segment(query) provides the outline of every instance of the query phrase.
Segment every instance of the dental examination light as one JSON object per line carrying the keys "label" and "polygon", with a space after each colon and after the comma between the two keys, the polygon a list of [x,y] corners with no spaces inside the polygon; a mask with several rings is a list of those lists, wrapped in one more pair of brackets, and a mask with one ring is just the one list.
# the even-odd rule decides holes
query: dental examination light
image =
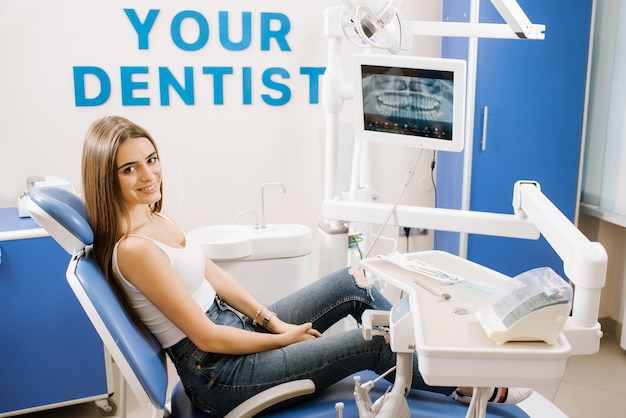
{"label": "dental examination light", "polygon": [[402,16],[397,8],[403,0],[391,0],[383,3],[375,0],[341,0],[345,7],[341,16],[341,27],[345,38],[358,47],[369,47],[387,49],[391,54],[396,54],[402,49],[410,49],[411,37],[404,29]]}

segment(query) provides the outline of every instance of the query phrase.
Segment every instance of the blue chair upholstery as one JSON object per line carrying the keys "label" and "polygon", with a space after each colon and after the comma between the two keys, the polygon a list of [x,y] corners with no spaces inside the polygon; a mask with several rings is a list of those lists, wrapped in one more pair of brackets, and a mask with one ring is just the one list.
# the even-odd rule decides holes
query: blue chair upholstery
{"label": "blue chair upholstery", "polygon": [[[168,408],[168,380],[165,354],[156,339],[146,330],[138,329],[129,318],[98,266],[89,255],[89,247],[93,242],[93,235],[83,203],[77,196],[66,190],[53,187],[36,187],[31,193],[28,209],[34,218],[73,256],[67,271],[67,280],[117,365],[127,385],[132,389],[140,404],[144,406],[151,406],[155,417],[161,415],[174,418],[207,418],[206,414],[194,407],[185,393],[180,382],[176,384],[171,395],[171,407]],[[348,377],[321,393],[311,397],[294,407],[265,415],[272,418],[336,418],[335,405],[338,401],[344,404],[343,416],[357,418],[358,413],[353,397],[353,377]],[[310,380],[287,383],[268,390],[239,406],[229,414],[226,418],[242,418],[254,416],[271,405],[290,398],[312,393],[315,388]],[[412,391],[409,397],[409,407],[412,417],[464,417],[468,408],[446,396],[420,391]],[[518,407],[505,407],[489,406],[488,417],[529,417]],[[374,399],[378,398],[389,385],[380,381],[371,393]],[[362,381],[372,379],[376,376],[370,372],[361,372]],[[121,408],[125,407],[123,398]]]}

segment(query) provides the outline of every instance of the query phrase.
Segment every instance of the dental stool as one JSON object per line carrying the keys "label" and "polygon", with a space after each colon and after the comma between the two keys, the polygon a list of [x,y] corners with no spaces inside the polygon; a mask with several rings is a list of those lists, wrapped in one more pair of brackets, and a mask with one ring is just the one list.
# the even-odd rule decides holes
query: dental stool
{"label": "dental stool", "polygon": [[[120,388],[120,416],[126,417],[126,385],[130,387],[142,407],[151,406],[151,417],[208,418],[206,414],[192,405],[180,382],[175,385],[169,403],[167,398],[168,380],[165,354],[157,341],[148,331],[138,329],[129,318],[96,263],[89,255],[89,248],[94,238],[82,199],[66,190],[54,187],[37,187],[31,191],[27,208],[35,220],[72,256],[66,275],[69,284],[119,369],[123,379]],[[332,418],[342,416],[346,418],[359,416],[353,397],[354,380],[350,377],[337,383],[326,390],[301,402],[296,406],[263,416],[274,418]],[[310,395],[316,390],[312,380],[304,379],[273,387],[253,397],[240,405],[228,414],[226,418],[243,418],[252,417],[271,406],[285,400],[305,395]],[[412,391],[409,395],[409,409],[412,417],[464,417],[468,408],[446,396],[422,391]],[[492,406],[488,410],[488,417],[529,417],[516,406]],[[383,394],[389,383],[380,382],[371,392],[374,399]],[[365,381],[376,378],[375,374],[366,371],[358,374]],[[343,410],[336,413],[335,406],[339,403],[343,403]]]}

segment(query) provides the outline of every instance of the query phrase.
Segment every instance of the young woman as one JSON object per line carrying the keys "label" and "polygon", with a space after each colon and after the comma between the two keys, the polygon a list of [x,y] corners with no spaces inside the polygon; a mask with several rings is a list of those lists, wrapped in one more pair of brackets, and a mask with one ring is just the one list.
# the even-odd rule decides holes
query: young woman
{"label": "young woman", "polygon": [[[95,236],[93,251],[95,258],[135,321],[144,325],[154,334],[173,362],[187,393],[196,406],[214,416],[223,416],[246,399],[280,383],[305,378],[313,380],[318,391],[358,371],[369,369],[381,374],[395,365],[395,356],[382,335],[366,342],[358,329],[322,336],[323,332],[336,322],[349,315],[359,321],[365,309],[389,310],[391,305],[377,289],[369,287],[344,269],[321,279],[268,307],[262,306],[237,280],[206,257],[199,245],[187,240],[185,233],[171,220],[161,213],[163,202],[162,170],[156,143],[146,130],[122,117],[104,117],[90,126],[84,142],[82,166],[83,189],[87,209]],[[450,395],[464,402],[469,402],[471,390],[463,392],[453,387],[429,387],[421,378],[415,360],[412,387]],[[529,394],[517,393],[499,402],[513,404]]]}

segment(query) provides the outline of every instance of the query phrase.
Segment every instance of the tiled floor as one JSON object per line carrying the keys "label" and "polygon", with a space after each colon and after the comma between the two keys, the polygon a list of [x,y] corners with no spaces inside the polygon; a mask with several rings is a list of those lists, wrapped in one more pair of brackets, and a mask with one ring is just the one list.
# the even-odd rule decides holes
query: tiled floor
{"label": "tiled floor", "polygon": [[[570,358],[565,374],[556,391],[553,401],[555,405],[571,418],[621,418],[626,416],[626,353],[615,340],[608,337],[602,338],[600,352],[591,356],[577,356]],[[100,414],[94,403],[87,403],[28,414],[20,415],[25,418],[101,418]],[[140,407],[129,392],[129,407],[128,418],[150,418],[150,410]],[[541,392],[546,397],[552,396]],[[113,398],[117,402],[117,394]]]}
{"label": "tiled floor", "polygon": [[626,416],[626,353],[614,339],[606,337],[601,340],[601,347],[599,353],[591,356],[575,356],[570,358],[565,374],[562,379],[553,401],[557,406],[571,418],[618,418]]}

